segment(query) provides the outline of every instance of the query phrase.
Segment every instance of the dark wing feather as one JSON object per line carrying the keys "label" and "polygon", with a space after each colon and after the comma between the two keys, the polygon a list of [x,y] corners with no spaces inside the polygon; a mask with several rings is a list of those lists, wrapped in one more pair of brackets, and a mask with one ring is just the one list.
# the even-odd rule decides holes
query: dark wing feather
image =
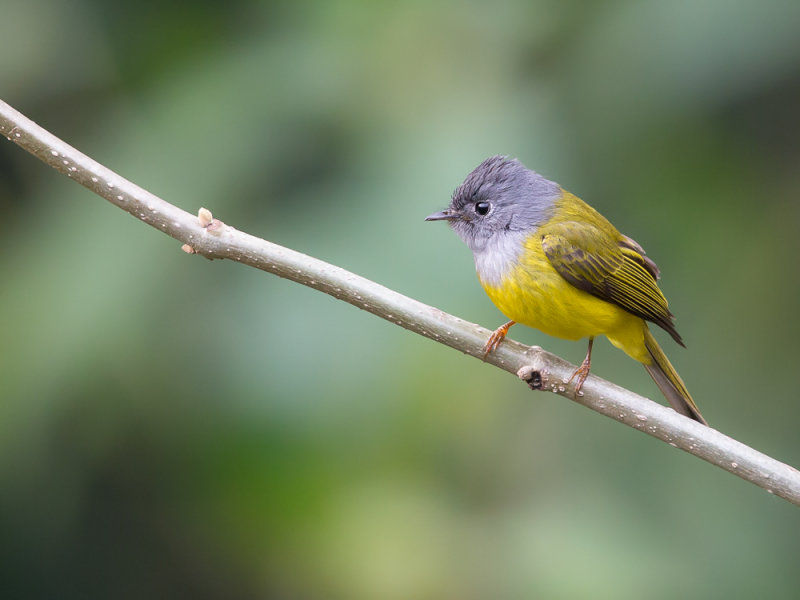
{"label": "dark wing feather", "polygon": [[673,324],[667,302],[656,283],[659,273],[658,268],[635,241],[624,236],[617,240],[611,239],[608,234],[589,224],[576,222],[564,222],[548,226],[542,236],[542,246],[546,256],[559,274],[572,285],[610,303],[616,304],[630,313],[657,324],[668,332],[679,344],[683,343]]}

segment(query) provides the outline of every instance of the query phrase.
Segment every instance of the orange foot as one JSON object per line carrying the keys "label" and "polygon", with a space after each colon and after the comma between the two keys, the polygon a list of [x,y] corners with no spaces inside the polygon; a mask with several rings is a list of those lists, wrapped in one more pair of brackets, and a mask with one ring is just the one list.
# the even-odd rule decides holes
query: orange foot
{"label": "orange foot", "polygon": [[507,335],[508,331],[515,323],[514,321],[509,321],[495,330],[489,338],[484,347],[484,361],[489,353],[497,349],[497,348]]}
{"label": "orange foot", "polygon": [[572,375],[567,382],[567,384],[571,383],[573,379],[577,378],[573,394],[576,397],[582,394],[581,389],[590,372],[592,347],[593,343],[593,338],[589,338],[588,350],[586,356],[581,365]]}

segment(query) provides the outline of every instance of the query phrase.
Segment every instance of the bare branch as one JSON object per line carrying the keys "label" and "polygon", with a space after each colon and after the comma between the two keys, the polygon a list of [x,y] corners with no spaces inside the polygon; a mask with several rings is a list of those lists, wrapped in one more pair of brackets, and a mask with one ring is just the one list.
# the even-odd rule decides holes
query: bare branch
{"label": "bare branch", "polygon": [[[286,278],[329,294],[396,324],[477,358],[483,358],[483,345],[491,332],[477,325],[462,320],[335,266],[237,230],[215,219],[204,209],[194,216],[146,191],[89,158],[34,123],[0,100],[0,133],[41,160],[140,220],[183,243],[183,250],[213,259],[230,259]],[[585,381],[583,395],[574,400],[583,405],[699,457],[800,506],[800,472],[721,433],[685,417],[668,408],[594,376]],[[538,347],[528,347],[507,339],[497,350],[489,355],[487,361],[526,380],[533,388],[551,391],[572,400],[572,392],[564,383],[576,367]]]}

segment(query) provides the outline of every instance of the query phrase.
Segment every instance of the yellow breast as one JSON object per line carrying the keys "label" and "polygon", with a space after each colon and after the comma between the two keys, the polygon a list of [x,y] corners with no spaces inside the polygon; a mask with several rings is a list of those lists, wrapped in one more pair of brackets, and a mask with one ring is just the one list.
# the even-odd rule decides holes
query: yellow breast
{"label": "yellow breast", "polygon": [[642,360],[644,350],[643,335],[644,321],[615,305],[600,299],[575,287],[557,273],[544,253],[539,236],[534,234],[524,242],[524,249],[517,262],[502,279],[499,286],[480,281],[492,301],[509,319],[536,329],[555,337],[573,340],[604,334],[617,346],[637,360]]}

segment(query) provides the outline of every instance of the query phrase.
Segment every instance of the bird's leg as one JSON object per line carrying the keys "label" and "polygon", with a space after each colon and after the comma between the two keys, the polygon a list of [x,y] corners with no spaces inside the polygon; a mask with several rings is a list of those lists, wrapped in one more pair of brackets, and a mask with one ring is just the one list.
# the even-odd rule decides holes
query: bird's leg
{"label": "bird's leg", "polygon": [[509,321],[495,330],[489,338],[484,347],[484,361],[489,353],[497,349],[497,348],[506,336],[508,331],[515,323],[514,321]]}
{"label": "bird's leg", "polygon": [[591,360],[591,355],[594,337],[590,337],[589,340],[587,353],[585,358],[582,363],[566,383],[570,383],[577,375],[577,381],[574,390],[574,396],[582,395],[581,389],[590,372]]}

